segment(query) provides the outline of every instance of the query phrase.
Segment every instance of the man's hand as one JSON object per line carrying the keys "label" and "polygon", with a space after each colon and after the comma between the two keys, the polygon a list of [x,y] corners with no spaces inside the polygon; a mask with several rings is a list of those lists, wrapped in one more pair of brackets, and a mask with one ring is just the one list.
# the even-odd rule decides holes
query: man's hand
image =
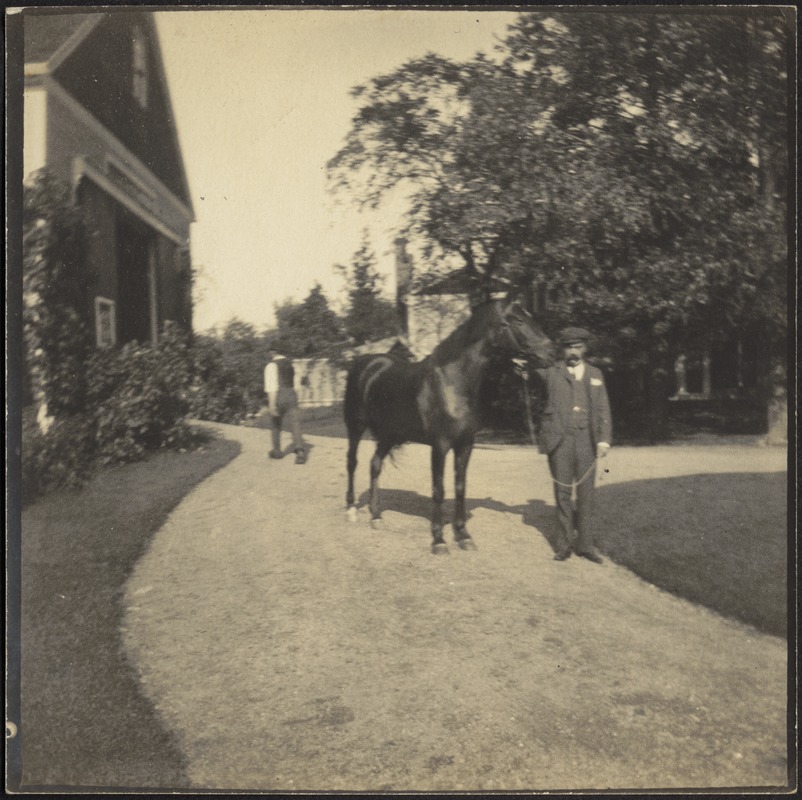
{"label": "man's hand", "polygon": [[512,360],[515,373],[524,380],[528,380],[529,376],[527,363],[526,359],[518,358],[513,358]]}
{"label": "man's hand", "polygon": [[601,459],[606,457],[610,449],[610,445],[605,442],[601,442],[597,444],[596,451],[596,455],[597,459]]}

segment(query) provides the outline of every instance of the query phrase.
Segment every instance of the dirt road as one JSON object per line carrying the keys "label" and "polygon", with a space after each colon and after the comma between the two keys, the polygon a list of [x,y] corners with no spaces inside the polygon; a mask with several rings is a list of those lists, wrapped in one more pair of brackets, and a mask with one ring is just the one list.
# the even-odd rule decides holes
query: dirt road
{"label": "dirt road", "polygon": [[[343,510],[345,441],[316,437],[308,465],[267,461],[267,431],[219,426],[243,445],[242,455],[187,496],[155,538],[125,588],[124,644],[148,694],[180,741],[195,788],[283,790],[533,790],[772,786],[786,783],[786,643],[661,592],[608,560],[601,567],[577,558],[557,564],[545,538],[516,510],[530,503],[553,503],[545,460],[528,448],[486,447],[474,451],[468,485],[470,528],[479,550],[438,557],[430,554],[428,450],[409,445],[383,473],[385,529],[373,531],[363,511],[357,523],[348,523]],[[751,448],[700,448],[694,459],[677,447],[615,450],[608,482],[707,471],[774,471],[784,467],[784,452]],[[357,491],[364,492],[371,444],[362,443]]]}

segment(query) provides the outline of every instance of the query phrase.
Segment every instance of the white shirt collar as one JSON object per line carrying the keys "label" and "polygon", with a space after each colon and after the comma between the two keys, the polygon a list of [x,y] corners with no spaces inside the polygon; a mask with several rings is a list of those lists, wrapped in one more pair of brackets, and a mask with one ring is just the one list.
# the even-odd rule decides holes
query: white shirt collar
{"label": "white shirt collar", "polygon": [[567,366],[569,373],[575,376],[576,380],[580,380],[584,377],[585,369],[585,365],[584,361],[580,361],[575,367]]}

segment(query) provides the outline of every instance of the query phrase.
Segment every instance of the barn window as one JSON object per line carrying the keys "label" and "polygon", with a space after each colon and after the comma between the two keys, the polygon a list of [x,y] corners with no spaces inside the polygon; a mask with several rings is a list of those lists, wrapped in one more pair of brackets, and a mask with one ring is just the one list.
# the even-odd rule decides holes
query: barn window
{"label": "barn window", "polygon": [[116,314],[114,301],[107,298],[98,296],[95,301],[96,342],[98,347],[106,347],[113,346],[116,342]]}
{"label": "barn window", "polygon": [[146,108],[148,99],[148,74],[147,51],[145,37],[143,32],[139,27],[134,31],[133,40],[133,80],[132,89],[134,97],[138,103],[142,108]]}

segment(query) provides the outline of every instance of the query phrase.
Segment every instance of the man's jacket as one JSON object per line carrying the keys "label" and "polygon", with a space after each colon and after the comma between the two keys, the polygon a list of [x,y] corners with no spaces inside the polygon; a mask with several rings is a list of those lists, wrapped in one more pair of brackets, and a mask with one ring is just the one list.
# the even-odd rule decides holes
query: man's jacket
{"label": "man's jacket", "polygon": [[[565,362],[558,362],[555,366],[535,371],[545,384],[547,394],[546,403],[541,419],[538,441],[540,453],[551,454],[563,440],[572,421],[573,399],[572,385],[574,377],[569,373]],[[612,443],[612,425],[609,401],[602,373],[599,369],[585,362],[585,370],[581,382],[589,399],[588,415],[590,420],[588,426],[594,448],[600,442]]]}

